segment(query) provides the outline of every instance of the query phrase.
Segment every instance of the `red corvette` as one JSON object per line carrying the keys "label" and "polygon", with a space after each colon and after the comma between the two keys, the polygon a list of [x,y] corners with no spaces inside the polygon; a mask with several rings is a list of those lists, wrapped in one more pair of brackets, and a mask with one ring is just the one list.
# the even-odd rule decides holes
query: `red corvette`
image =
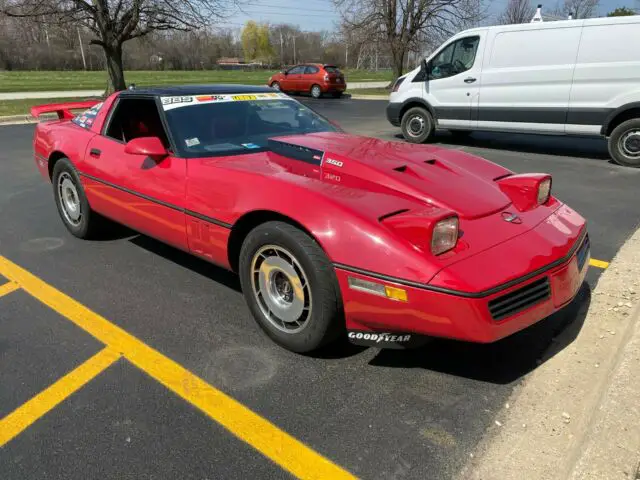
{"label": "red corvette", "polygon": [[[52,182],[56,206],[67,229],[81,239],[97,235],[110,219],[238,273],[246,300],[256,321],[274,341],[293,351],[308,352],[346,334],[352,342],[381,347],[409,347],[432,335],[476,342],[493,342],[537,322],[573,300],[588,269],[589,243],[584,218],[551,195],[551,177],[544,174],[519,174],[464,152],[350,135],[296,101],[267,87],[229,86],[188,86],[118,92],[99,105],[92,102],[46,105],[32,108],[33,116],[56,111],[60,120],[38,123],[34,139],[35,161],[42,174]],[[73,108],[89,108],[77,117],[69,113]]]}

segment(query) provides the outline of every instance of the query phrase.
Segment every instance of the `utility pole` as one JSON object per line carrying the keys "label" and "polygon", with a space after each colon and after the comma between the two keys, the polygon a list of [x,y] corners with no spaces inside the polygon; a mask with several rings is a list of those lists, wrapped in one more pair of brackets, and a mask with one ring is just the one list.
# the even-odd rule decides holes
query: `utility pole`
{"label": "utility pole", "polygon": [[296,46],[295,41],[296,37],[295,34],[296,33],[292,34],[293,42],[293,54],[294,64],[297,64],[296,55]]}
{"label": "utility pole", "polygon": [[348,67],[348,41],[345,41],[345,69],[349,68]]}
{"label": "utility pole", "polygon": [[82,40],[80,32],[79,27],[77,27],[77,31],[79,40],[81,54],[84,68],[85,72],[87,70],[87,66],[84,52]]}
{"label": "utility pole", "polygon": [[282,29],[280,29],[280,49],[281,65],[284,69],[284,64],[283,47],[283,40]]}

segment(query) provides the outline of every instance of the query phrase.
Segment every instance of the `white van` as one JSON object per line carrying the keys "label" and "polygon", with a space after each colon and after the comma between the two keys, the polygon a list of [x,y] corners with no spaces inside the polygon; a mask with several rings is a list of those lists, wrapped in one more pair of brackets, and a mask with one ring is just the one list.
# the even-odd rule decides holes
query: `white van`
{"label": "white van", "polygon": [[640,16],[631,16],[499,26],[467,30],[452,37],[416,69],[397,79],[393,87],[386,116],[394,126],[401,126],[404,137],[410,142],[419,143],[427,141],[436,129],[447,129],[462,136],[473,130],[570,135],[599,135],[608,137],[610,155],[619,164],[640,168]]}

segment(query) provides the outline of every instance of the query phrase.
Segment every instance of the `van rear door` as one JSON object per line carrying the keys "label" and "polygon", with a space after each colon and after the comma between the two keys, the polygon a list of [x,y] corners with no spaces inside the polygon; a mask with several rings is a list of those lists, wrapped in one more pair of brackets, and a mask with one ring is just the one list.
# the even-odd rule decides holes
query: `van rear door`
{"label": "van rear door", "polygon": [[479,99],[477,129],[542,133],[564,133],[573,74],[580,38],[582,21],[564,21],[508,26],[490,30],[487,49],[481,75],[481,90]]}

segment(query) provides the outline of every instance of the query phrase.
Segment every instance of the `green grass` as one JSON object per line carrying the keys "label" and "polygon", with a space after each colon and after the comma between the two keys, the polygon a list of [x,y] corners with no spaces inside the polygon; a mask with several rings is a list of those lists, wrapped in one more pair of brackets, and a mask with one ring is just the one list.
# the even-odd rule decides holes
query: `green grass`
{"label": "green grass", "polygon": [[348,89],[347,92],[354,95],[380,95],[389,96],[391,90],[384,88],[372,88],[368,89]]}
{"label": "green grass", "polygon": [[[103,71],[10,71],[0,73],[0,92],[59,91],[97,89],[105,89],[107,85],[107,74]],[[275,71],[231,71],[212,70],[208,71],[129,71],[124,73],[127,84],[134,83],[138,86],[155,86],[181,84],[217,83],[264,84]],[[390,80],[392,75],[390,71],[345,70],[346,82]]]}
{"label": "green grass", "polygon": [[31,106],[64,102],[76,102],[86,100],[89,98],[81,98],[75,97],[73,98],[56,98],[36,99],[6,100],[0,101],[0,116],[19,115],[28,115]]}

